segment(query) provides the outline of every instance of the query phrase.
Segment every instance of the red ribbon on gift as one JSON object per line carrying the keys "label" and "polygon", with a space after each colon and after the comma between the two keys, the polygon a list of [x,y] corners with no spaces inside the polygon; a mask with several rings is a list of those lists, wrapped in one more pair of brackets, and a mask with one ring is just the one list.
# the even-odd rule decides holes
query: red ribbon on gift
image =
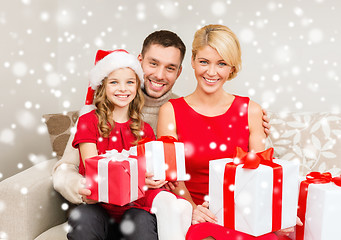
{"label": "red ribbon on gift", "polygon": [[[317,172],[312,172],[306,175],[306,180],[302,181],[300,185],[299,199],[298,204],[298,212],[297,214],[304,225],[305,221],[305,217],[307,200],[308,191],[308,188],[309,184],[324,184],[328,183],[333,182],[338,186],[341,187],[341,175],[337,177],[332,177],[331,173],[327,172],[323,173]],[[298,226],[297,224],[296,229],[296,240],[303,240],[304,238],[304,232],[305,226]]]}
{"label": "red ribbon on gift", "polygon": [[[174,142],[179,142],[177,139],[171,136],[162,136],[156,140],[158,141],[162,141],[163,143],[164,149],[165,163],[168,167],[166,170],[165,175],[166,180],[174,181],[178,178],[177,177],[176,152]],[[152,141],[153,140],[145,138],[143,139],[142,139],[138,142],[137,151],[139,158],[141,157],[142,160],[145,164],[145,143]]]}
{"label": "red ribbon on gift", "polygon": [[177,177],[177,173],[176,156],[176,151],[174,142],[178,142],[179,141],[175,138],[171,136],[161,136],[161,137],[156,140],[158,141],[162,141],[164,146],[164,148],[165,164],[169,167],[167,167],[165,175],[166,175],[166,180],[175,181],[176,181]]}
{"label": "red ribbon on gift", "polygon": [[148,138],[142,138],[144,139],[139,140],[137,146],[137,153],[139,164],[139,165],[143,170],[145,173],[146,167],[145,150],[144,144],[148,142],[153,141],[152,139]]}
{"label": "red ribbon on gift", "polygon": [[237,165],[244,164],[243,168],[254,169],[258,168],[260,164],[268,166],[273,168],[273,193],[272,216],[272,231],[276,231],[281,229],[282,205],[282,187],[283,171],[282,166],[273,162],[273,155],[274,149],[270,148],[262,152],[255,153],[251,152],[246,152],[241,148],[237,146],[234,156],[234,162],[228,163],[225,165],[224,180],[224,226],[235,230],[235,220],[234,197],[234,191],[236,171]]}

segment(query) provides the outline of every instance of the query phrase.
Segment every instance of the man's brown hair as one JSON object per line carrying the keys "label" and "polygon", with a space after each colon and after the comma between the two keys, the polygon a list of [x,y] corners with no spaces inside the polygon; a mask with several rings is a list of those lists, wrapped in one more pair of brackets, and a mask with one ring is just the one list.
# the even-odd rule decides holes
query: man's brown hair
{"label": "man's brown hair", "polygon": [[151,45],[155,44],[160,45],[164,47],[174,47],[180,50],[181,56],[181,64],[183,60],[185,55],[186,50],[186,46],[185,45],[179,36],[173,32],[166,30],[159,30],[161,31],[156,31],[147,36],[144,41],[141,54],[143,58],[145,53]]}

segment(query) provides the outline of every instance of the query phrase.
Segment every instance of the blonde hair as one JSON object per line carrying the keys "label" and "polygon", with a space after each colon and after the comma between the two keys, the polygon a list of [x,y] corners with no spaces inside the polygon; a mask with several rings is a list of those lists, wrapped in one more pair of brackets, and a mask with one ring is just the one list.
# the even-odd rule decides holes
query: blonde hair
{"label": "blonde hair", "polygon": [[192,45],[192,56],[193,60],[194,60],[198,51],[202,48],[208,45],[216,50],[226,63],[230,65],[233,69],[229,77],[229,80],[233,79],[241,69],[241,53],[240,44],[238,39],[236,35],[227,27],[223,25],[207,25],[196,31]]}
{"label": "blonde hair", "polygon": [[[112,114],[114,110],[115,106],[107,97],[106,93],[106,89],[107,77],[102,82],[102,83],[98,88],[95,93],[94,102],[96,109],[95,113],[98,119],[98,128],[100,133],[102,137],[108,138],[112,129],[114,128],[114,122],[112,118]],[[130,128],[132,132],[136,139],[132,144],[136,144],[141,138],[140,132],[143,127],[142,114],[142,110],[144,103],[144,99],[142,91],[140,87],[140,79],[136,74],[136,82],[137,90],[136,95],[132,102],[129,105],[128,112],[128,116],[131,120],[130,124]]]}

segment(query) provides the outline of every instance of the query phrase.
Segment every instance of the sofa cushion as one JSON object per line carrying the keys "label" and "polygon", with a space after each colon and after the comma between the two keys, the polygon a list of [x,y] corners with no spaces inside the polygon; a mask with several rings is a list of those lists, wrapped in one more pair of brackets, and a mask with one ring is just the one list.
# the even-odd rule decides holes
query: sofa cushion
{"label": "sofa cushion", "polygon": [[75,124],[78,118],[78,111],[70,111],[72,112],[68,112],[65,114],[61,113],[57,114],[47,114],[43,115],[43,117],[47,126],[48,131],[52,148],[52,150],[56,153],[56,157],[59,159],[61,158],[64,152],[67,143],[70,136],[70,131],[71,129]]}
{"label": "sofa cushion", "polygon": [[341,163],[340,159],[341,155],[341,114],[323,113],[275,113],[269,112],[270,122],[272,127],[270,135],[267,141],[267,147],[274,147],[276,157],[289,160],[299,160],[301,165],[299,174],[304,175],[312,171],[318,171],[322,172],[329,171],[334,175],[341,174]]}
{"label": "sofa cushion", "polygon": [[33,240],[67,240],[67,234],[69,226],[68,225],[66,221],[65,223],[58,225],[46,231],[41,234],[36,238]]}

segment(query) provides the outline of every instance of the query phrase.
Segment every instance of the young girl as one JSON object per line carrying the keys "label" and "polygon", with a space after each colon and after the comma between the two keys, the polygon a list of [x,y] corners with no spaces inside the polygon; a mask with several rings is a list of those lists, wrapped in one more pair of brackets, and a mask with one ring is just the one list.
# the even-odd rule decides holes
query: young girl
{"label": "young girl", "polygon": [[[141,85],[143,85],[143,71],[136,57],[123,50],[107,51],[98,50],[96,57],[95,66],[90,73],[90,84],[88,91],[86,105],[78,120],[77,129],[72,145],[76,148],[79,148],[80,160],[79,173],[85,175],[84,159],[103,154],[108,150],[115,149],[120,153],[123,149],[129,150],[131,146],[136,145],[141,138],[146,138],[155,139],[155,135],[150,125],[142,121],[141,112],[144,100],[141,90]],[[182,199],[178,199],[172,194],[162,189],[151,189],[146,191],[145,196],[131,203],[124,206],[119,206],[103,203],[99,205],[106,210],[115,222],[119,222],[124,212],[131,208],[139,208],[148,211],[154,210],[157,218],[159,238],[164,239],[160,235],[165,235],[163,228],[167,227],[164,222],[169,216],[173,215],[177,218],[183,217],[182,214],[186,213],[188,217],[184,220],[185,231],[178,221],[173,222],[177,234],[185,235],[187,229],[190,224],[191,210],[189,203]],[[170,202],[185,211],[180,213],[161,210],[163,205],[167,210]],[[94,99],[95,106],[91,105]],[[165,213],[167,216],[160,216]],[[96,109],[91,111],[91,107]],[[152,185],[145,184],[149,187]],[[77,239],[70,236],[67,237]]]}

